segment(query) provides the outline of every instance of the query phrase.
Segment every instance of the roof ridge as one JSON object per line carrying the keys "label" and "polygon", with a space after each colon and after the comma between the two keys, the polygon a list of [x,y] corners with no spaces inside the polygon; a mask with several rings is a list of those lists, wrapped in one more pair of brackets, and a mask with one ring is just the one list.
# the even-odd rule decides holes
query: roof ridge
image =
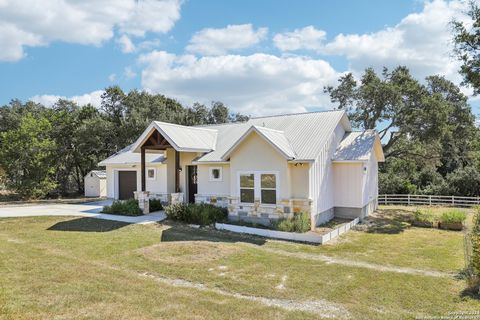
{"label": "roof ridge", "polygon": [[152,122],[154,122],[157,124],[163,124],[178,127],[185,128],[189,128],[201,130],[205,130],[215,132],[217,132],[217,130],[213,129],[205,128],[194,126],[189,126],[172,123],[160,121],[156,121],[156,120]]}
{"label": "roof ridge", "polygon": [[257,125],[252,125],[251,127],[272,131],[280,133],[285,134],[285,132],[281,130],[275,129],[268,127]]}
{"label": "roof ridge", "polygon": [[346,112],[343,110],[319,110],[317,111],[309,111],[305,112],[289,113],[281,114],[264,116],[252,117],[249,119],[259,119],[276,117],[287,116],[303,115],[308,114],[322,113],[333,112]]}

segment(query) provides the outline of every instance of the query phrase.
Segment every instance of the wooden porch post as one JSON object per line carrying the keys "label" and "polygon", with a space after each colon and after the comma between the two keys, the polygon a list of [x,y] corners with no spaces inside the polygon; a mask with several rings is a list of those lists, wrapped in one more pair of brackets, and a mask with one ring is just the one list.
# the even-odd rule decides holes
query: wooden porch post
{"label": "wooden porch post", "polygon": [[145,147],[141,147],[141,190],[142,192],[146,191],[145,173]]}
{"label": "wooden porch post", "polygon": [[175,192],[178,193],[180,192],[180,187],[179,183],[180,177],[180,155],[179,151],[175,150]]}

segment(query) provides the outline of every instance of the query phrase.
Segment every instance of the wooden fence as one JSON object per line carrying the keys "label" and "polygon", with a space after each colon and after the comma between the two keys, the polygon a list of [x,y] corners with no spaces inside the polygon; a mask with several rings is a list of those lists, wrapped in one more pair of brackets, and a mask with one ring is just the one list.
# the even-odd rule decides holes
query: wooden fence
{"label": "wooden fence", "polygon": [[480,205],[480,197],[452,196],[425,195],[405,194],[383,194],[378,197],[378,204],[389,205],[393,204],[400,205],[444,205],[462,207],[471,207],[476,205]]}

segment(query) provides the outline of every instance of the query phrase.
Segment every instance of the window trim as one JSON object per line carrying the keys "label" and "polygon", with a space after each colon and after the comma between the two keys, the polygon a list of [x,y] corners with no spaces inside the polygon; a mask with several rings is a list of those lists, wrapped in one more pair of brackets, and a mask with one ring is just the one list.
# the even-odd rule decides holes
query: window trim
{"label": "window trim", "polygon": [[[157,171],[156,168],[146,168],[146,179],[149,180],[156,180]],[[153,173],[153,177],[149,177],[149,170],[153,170],[154,174]]]}
{"label": "window trim", "polygon": [[[223,167],[215,166],[213,167],[209,167],[209,181],[212,182],[222,182],[223,180]],[[215,179],[213,176],[213,170],[215,170],[218,169],[219,171],[219,178]]]}
{"label": "window trim", "polygon": [[[237,171],[237,189],[239,201],[239,205],[246,205],[246,206],[254,204],[256,199],[260,199],[260,205],[266,207],[275,207],[278,202],[280,191],[280,181],[279,176],[280,176],[278,171]],[[274,174],[276,179],[276,189],[270,188],[265,188],[265,190],[276,190],[276,203],[272,204],[262,203],[261,194],[261,174]],[[252,173],[254,176],[254,188],[253,186],[254,193],[254,203],[245,202],[241,202],[240,194],[241,195],[240,189],[242,189],[240,183],[240,175],[247,175]]]}

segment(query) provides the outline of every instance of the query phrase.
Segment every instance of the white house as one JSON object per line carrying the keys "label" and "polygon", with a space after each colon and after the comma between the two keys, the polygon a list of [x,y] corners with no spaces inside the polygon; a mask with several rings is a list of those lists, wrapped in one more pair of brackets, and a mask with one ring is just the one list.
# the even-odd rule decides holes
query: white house
{"label": "white house", "polygon": [[294,212],[305,211],[311,214],[313,224],[317,225],[335,217],[364,217],[377,208],[378,190],[378,162],[385,161],[380,140],[376,131],[353,132],[345,111],[327,111],[252,118],[246,122],[192,127],[153,121],[135,143],[99,163],[107,169],[107,197],[117,199],[132,198],[136,190],[139,199],[155,197],[165,202],[203,202],[228,207],[230,219],[266,223],[276,219],[293,216]]}
{"label": "white house", "polygon": [[84,187],[85,197],[107,197],[107,189],[106,172],[103,170],[91,170],[84,178]]}

